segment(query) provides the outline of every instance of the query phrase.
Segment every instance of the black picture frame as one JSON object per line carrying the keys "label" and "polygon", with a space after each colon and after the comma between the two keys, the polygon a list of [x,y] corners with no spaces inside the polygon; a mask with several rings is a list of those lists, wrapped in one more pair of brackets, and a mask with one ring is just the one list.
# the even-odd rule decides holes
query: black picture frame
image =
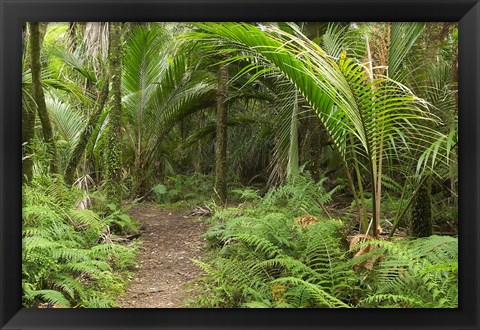
{"label": "black picture frame", "polygon": [[[1,217],[0,228],[0,325],[1,329],[205,329],[242,328],[263,329],[416,329],[479,329],[479,236],[480,102],[480,5],[478,0],[383,0],[302,0],[298,1],[272,0],[130,0],[116,1],[74,0],[70,1],[50,0],[0,0],[1,52],[0,170],[1,175],[0,206]],[[459,21],[459,248],[460,252],[459,275],[459,309],[435,309],[353,309],[306,309],[284,310],[264,309],[26,309],[21,306],[21,74],[21,40],[22,24],[27,21],[438,21]]]}

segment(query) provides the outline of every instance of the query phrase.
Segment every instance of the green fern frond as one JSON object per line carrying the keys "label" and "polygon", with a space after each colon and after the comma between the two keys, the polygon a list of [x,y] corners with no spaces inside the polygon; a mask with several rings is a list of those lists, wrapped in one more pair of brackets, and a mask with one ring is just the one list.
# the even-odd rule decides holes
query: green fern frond
{"label": "green fern frond", "polygon": [[111,266],[107,262],[98,260],[89,260],[81,262],[70,262],[62,266],[61,268],[75,273],[82,274],[86,274],[95,278],[99,277],[106,271],[112,271]]}
{"label": "green fern frond", "polygon": [[319,307],[336,308],[350,308],[352,307],[345,303],[328,293],[320,287],[311,283],[295,277],[284,277],[273,281],[274,283],[289,284],[306,287],[305,288],[316,302],[317,302]]}
{"label": "green fern frond", "polygon": [[62,307],[70,307],[69,301],[67,300],[62,292],[54,290],[38,290],[30,292],[30,297],[34,298],[38,296],[44,301],[49,303],[53,305],[58,305]]}
{"label": "green fern frond", "polygon": [[239,234],[231,237],[240,240],[244,242],[248,245],[254,248],[254,251],[260,252],[264,254],[268,257],[274,257],[274,256],[282,253],[282,250],[276,246],[268,240],[262,237],[252,234]]}
{"label": "green fern frond", "polygon": [[26,252],[28,252],[34,249],[53,249],[57,248],[61,246],[58,242],[54,242],[46,238],[39,236],[29,236],[31,237],[27,237],[23,238],[23,244],[25,253]]}
{"label": "green fern frond", "polygon": [[303,278],[320,278],[322,274],[320,274],[313,269],[309,267],[302,262],[289,256],[282,255],[274,258],[262,261],[255,264],[252,270],[257,273],[261,273],[266,271],[272,274],[272,269],[275,270],[281,269],[282,270],[293,276],[297,276]]}
{"label": "green fern frond", "polygon": [[59,275],[53,279],[52,280],[54,289],[55,288],[59,290],[57,291],[61,291],[68,295],[69,299],[73,299],[75,298],[75,294],[81,294],[84,288],[79,280],[70,276],[66,275]]}
{"label": "green fern frond", "polygon": [[79,262],[89,260],[90,258],[89,254],[87,249],[82,249],[70,248],[63,246],[62,247],[52,252],[52,257],[57,260],[61,260],[66,261],[68,262],[73,261]]}
{"label": "green fern frond", "polygon": [[406,308],[426,308],[424,301],[415,299],[411,297],[398,294],[376,294],[360,301],[359,307],[365,307],[370,306],[375,307],[379,305],[386,307],[384,304],[387,303],[387,307]]}
{"label": "green fern frond", "polygon": [[75,228],[84,229],[85,225],[87,227],[91,227],[98,228],[106,225],[102,225],[99,217],[96,213],[92,211],[87,209],[82,209],[84,210],[71,210],[70,213],[70,218],[72,221]]}
{"label": "green fern frond", "polygon": [[82,302],[81,307],[88,308],[111,308],[116,306],[116,303],[113,299],[94,297],[89,297],[91,298],[86,299]]}

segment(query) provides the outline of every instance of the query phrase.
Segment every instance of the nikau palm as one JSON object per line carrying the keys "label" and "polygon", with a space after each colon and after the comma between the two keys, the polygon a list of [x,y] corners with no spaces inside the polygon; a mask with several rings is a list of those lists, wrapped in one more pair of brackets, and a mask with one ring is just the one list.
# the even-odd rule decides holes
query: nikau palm
{"label": "nikau palm", "polygon": [[183,55],[175,52],[175,43],[169,35],[159,27],[149,31],[143,27],[138,27],[133,32],[127,42],[124,59],[124,73],[123,77],[125,113],[128,127],[126,140],[128,148],[132,155],[133,163],[132,172],[138,177],[137,184],[141,189],[145,178],[144,168],[154,163],[161,153],[161,148],[169,132],[179,120],[197,111],[212,105],[216,87],[214,77],[205,72],[192,70],[192,63]]}
{"label": "nikau palm", "polygon": [[[346,169],[350,167],[347,161],[347,156],[353,154],[358,162],[365,160],[367,164],[365,170],[368,174],[372,185],[373,199],[373,231],[376,237],[380,232],[380,207],[382,191],[382,176],[385,159],[406,157],[416,149],[437,139],[440,133],[428,128],[426,122],[436,121],[435,117],[429,113],[427,103],[413,94],[407,87],[386,77],[374,77],[368,67],[341,54],[339,58],[333,58],[316,44],[305,37],[296,29],[294,35],[275,27],[258,27],[248,24],[226,23],[200,23],[195,25],[201,30],[193,35],[209,45],[211,51],[227,53],[230,61],[248,60],[258,68],[258,74],[281,74],[290,80],[317,114],[330,138],[343,158]],[[357,200],[359,197],[352,178],[350,178],[351,187]],[[362,168],[362,164],[358,163],[353,165]],[[362,180],[358,173],[357,179]]]}

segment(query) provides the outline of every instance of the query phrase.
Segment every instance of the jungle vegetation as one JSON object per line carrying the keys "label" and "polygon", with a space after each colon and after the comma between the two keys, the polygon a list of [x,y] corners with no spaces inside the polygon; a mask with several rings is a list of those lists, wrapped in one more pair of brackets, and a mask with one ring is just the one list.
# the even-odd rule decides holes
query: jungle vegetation
{"label": "jungle vegetation", "polygon": [[458,175],[457,171],[458,105],[458,30],[455,23],[325,23],[307,22],[285,23],[106,23],[28,23],[24,26],[22,69],[23,276],[24,306],[31,307],[47,303],[63,307],[116,307],[115,297],[125,289],[135,265],[138,242],[117,239],[138,232],[140,225],[124,213],[131,205],[148,201],[185,210],[199,205],[211,211],[205,236],[207,259],[193,261],[206,272],[200,280],[201,292],[189,304],[194,307],[455,308],[458,304]]}

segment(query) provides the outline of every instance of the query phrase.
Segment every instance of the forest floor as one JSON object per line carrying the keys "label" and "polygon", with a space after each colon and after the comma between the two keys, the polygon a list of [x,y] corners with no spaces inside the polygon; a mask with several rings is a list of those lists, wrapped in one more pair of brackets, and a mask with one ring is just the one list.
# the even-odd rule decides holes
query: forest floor
{"label": "forest floor", "polygon": [[204,240],[201,236],[205,229],[204,221],[196,216],[191,216],[185,211],[162,208],[153,204],[142,204],[132,208],[128,213],[134,219],[141,222],[141,236],[142,242],[138,257],[138,268],[134,272],[134,278],[124,294],[118,300],[119,306],[123,308],[173,308],[184,307],[185,300],[193,296],[195,292],[195,285],[192,281],[203,272],[189,259],[202,259],[202,249],[204,245]]}

